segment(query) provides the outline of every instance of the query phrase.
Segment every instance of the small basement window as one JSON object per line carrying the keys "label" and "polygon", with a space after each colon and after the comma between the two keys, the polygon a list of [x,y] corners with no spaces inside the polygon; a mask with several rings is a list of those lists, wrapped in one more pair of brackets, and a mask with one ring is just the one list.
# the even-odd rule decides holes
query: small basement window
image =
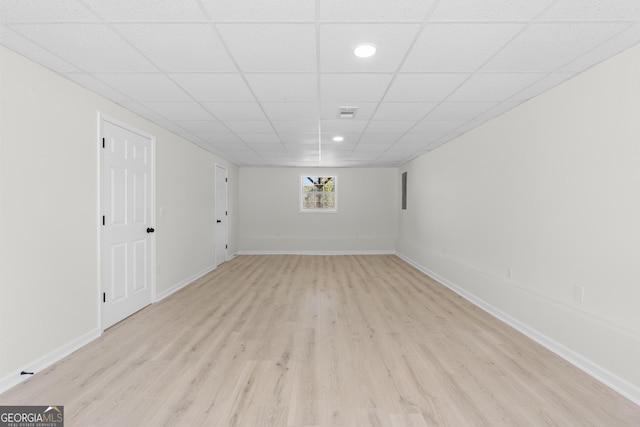
{"label": "small basement window", "polygon": [[301,176],[300,209],[301,212],[337,212],[336,176]]}

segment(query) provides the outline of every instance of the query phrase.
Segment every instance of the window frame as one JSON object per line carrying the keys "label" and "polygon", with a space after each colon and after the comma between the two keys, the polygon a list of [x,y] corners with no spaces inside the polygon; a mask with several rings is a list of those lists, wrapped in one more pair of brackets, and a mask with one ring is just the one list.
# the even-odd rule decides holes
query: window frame
{"label": "window frame", "polygon": [[[337,175],[325,175],[307,174],[305,175],[300,175],[299,184],[299,213],[338,213],[338,179]],[[334,208],[304,208],[304,194],[305,196],[304,188],[305,182],[308,177],[325,178],[333,178],[334,190],[333,189]]]}

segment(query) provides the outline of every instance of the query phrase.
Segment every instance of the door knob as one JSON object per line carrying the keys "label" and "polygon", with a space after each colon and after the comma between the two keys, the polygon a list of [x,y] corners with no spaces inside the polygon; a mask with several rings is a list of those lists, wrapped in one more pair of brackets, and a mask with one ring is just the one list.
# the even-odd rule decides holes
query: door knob
{"label": "door knob", "polygon": [[153,228],[148,228],[146,229],[147,233],[152,233],[156,230]]}
{"label": "door knob", "polygon": [[217,223],[221,223],[223,221],[219,220],[216,220]]}

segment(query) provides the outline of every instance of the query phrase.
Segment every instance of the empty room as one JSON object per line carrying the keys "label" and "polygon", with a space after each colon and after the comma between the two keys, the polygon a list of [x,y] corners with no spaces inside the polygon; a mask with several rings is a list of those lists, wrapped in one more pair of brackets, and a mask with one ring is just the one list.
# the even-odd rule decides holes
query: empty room
{"label": "empty room", "polygon": [[386,426],[640,426],[640,4],[636,0],[0,0],[0,426]]}

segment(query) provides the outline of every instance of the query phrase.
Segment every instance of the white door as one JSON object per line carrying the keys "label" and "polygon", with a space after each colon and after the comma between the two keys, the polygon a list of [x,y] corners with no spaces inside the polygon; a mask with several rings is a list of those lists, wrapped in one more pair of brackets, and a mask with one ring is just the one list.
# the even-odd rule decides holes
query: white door
{"label": "white door", "polygon": [[216,226],[215,230],[216,248],[216,265],[220,265],[227,260],[227,237],[228,229],[227,220],[228,216],[227,207],[227,169],[216,164],[216,181],[215,185],[216,191]]}
{"label": "white door", "polygon": [[152,302],[152,290],[155,278],[152,272],[155,254],[153,188],[154,138],[132,130],[121,123],[117,124],[103,117],[101,121],[102,148],[101,153],[102,220],[101,245],[101,275],[102,307],[101,312],[102,328],[105,329],[139,310]]}

